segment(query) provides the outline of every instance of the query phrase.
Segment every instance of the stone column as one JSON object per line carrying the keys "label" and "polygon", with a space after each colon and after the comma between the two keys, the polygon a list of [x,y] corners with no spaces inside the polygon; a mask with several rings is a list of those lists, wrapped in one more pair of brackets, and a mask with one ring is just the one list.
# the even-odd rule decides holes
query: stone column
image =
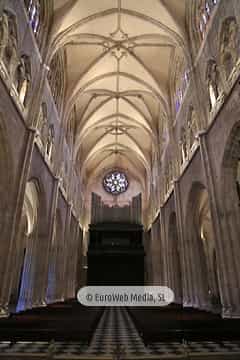
{"label": "stone column", "polygon": [[[47,238],[47,249],[46,253],[42,254],[42,252],[38,250],[38,256],[42,256],[41,260],[42,264],[42,269],[41,273],[37,274],[40,277],[36,281],[35,296],[36,300],[38,297],[37,305],[46,305],[46,299],[48,283],[48,276],[49,264],[51,253],[51,246],[53,239],[54,233],[54,229],[56,218],[56,212],[58,200],[59,188],[59,178],[55,176],[52,193],[52,197],[50,213],[50,221]],[[38,240],[41,241],[41,239]]]}
{"label": "stone column", "polygon": [[209,304],[208,289],[208,283],[207,278],[208,280],[207,268],[205,260],[205,254],[201,245],[201,240],[199,237],[199,229],[194,223],[194,227],[190,234],[190,238],[189,236],[187,245],[188,249],[188,254],[190,266],[189,269],[189,275],[191,280],[192,296],[192,306],[199,309],[210,310]]}
{"label": "stone column", "polygon": [[[202,79],[202,75],[200,72],[199,66],[195,66],[193,58],[191,58],[191,76],[192,80],[190,85],[194,91],[193,92],[193,97],[195,106],[198,111],[200,124],[199,123],[200,129],[201,129],[205,128],[208,124],[209,111],[208,106],[209,103],[208,98],[208,94],[206,97],[206,91],[207,83],[204,81],[204,83]],[[205,102],[207,106],[202,106]],[[205,79],[205,73],[204,75],[204,79]]]}
{"label": "stone column", "polygon": [[[222,317],[240,317],[239,292],[239,264],[238,267],[238,273],[232,271],[235,263],[235,258],[239,253],[238,249],[239,245],[235,248],[234,240],[226,231],[221,220],[221,212],[220,199],[217,198],[216,187],[216,180],[213,175],[212,167],[207,144],[207,137],[205,132],[199,133],[201,157],[209,194],[210,205],[215,241],[217,263],[219,272],[221,302],[223,307],[222,312]],[[239,233],[235,241],[239,242]]]}
{"label": "stone column", "polygon": [[28,243],[28,247],[26,248],[26,252],[24,262],[24,268],[22,276],[21,288],[17,305],[17,311],[23,311],[23,310],[31,308],[32,306],[33,285],[34,285],[33,281],[34,279],[33,275],[34,275],[36,263],[35,261],[36,259],[34,255],[35,253],[36,247],[36,243],[38,236],[38,234],[37,227],[34,232],[27,238]]}
{"label": "stone column", "polygon": [[191,297],[191,289],[190,291],[191,286],[189,276],[190,267],[189,266],[189,256],[187,256],[187,252],[188,250],[186,247],[186,243],[184,237],[184,228],[183,213],[181,201],[181,197],[179,185],[179,180],[175,180],[174,183],[174,195],[176,214],[177,221],[178,237],[180,244],[181,253],[180,254],[181,258],[182,280],[183,306],[187,307],[192,306]]}
{"label": "stone column", "polygon": [[14,272],[12,285],[11,296],[10,302],[11,300],[11,305],[14,306],[16,305],[18,301],[18,297],[19,287],[21,279],[21,275],[25,257],[24,254],[24,250],[26,241],[25,228],[25,222],[23,225],[21,222],[21,228],[18,235],[17,234],[16,254],[14,262],[15,262],[15,267],[13,270]]}
{"label": "stone column", "polygon": [[149,235],[149,232],[145,231],[143,234],[143,239],[145,254],[144,264],[145,266],[145,281],[146,285],[152,285],[153,283],[153,269],[151,251],[151,239]]}
{"label": "stone column", "polygon": [[74,221],[72,213],[71,214],[71,222],[69,235],[68,242],[68,248],[67,267],[67,272],[66,276],[67,284],[67,298],[70,299],[74,297],[73,290],[73,278],[74,258],[74,254],[75,250],[74,246],[76,230],[75,225],[75,221]]}
{"label": "stone column", "polygon": [[[58,301],[64,301],[65,297],[64,295],[65,287],[65,262],[67,250],[66,247],[66,240],[65,236],[66,232],[66,228],[68,225],[68,209],[65,218],[64,227],[62,236],[58,240],[57,238],[58,245],[57,243],[58,248],[57,253],[57,268],[56,266],[57,272],[57,285],[56,292]],[[68,206],[69,210],[70,206]]]}
{"label": "stone column", "polygon": [[166,228],[165,220],[164,207],[161,206],[160,209],[160,219],[159,217],[160,225],[160,231],[161,251],[161,258],[159,259],[161,264],[161,286],[167,286],[168,284],[169,277],[168,270],[167,249],[167,245]]}
{"label": "stone column", "polygon": [[73,266],[72,284],[72,292],[74,296],[76,295],[77,285],[77,268],[79,249],[80,246],[79,241],[79,236],[80,230],[78,222],[77,222],[75,226],[76,226],[75,237],[73,244],[74,249]]}
{"label": "stone column", "polygon": [[82,257],[83,248],[82,244],[83,238],[83,233],[81,228],[80,223],[78,224],[79,228],[79,234],[78,239],[79,245],[78,250],[77,267],[77,272],[76,276],[77,282],[77,291],[79,290],[82,285],[83,269],[83,255]]}
{"label": "stone column", "polygon": [[161,225],[162,233],[161,238],[162,242],[164,239],[164,244],[162,244],[162,252],[160,253],[164,254],[164,258],[162,259],[164,267],[164,285],[167,286],[173,290],[174,288],[174,280],[173,282],[174,268],[173,257],[171,240],[173,240],[169,238],[169,227],[167,223],[166,224],[166,219],[162,212],[160,219],[162,224]]}
{"label": "stone column", "polygon": [[181,299],[179,297],[179,288],[181,288],[181,293],[182,291],[182,284],[179,284],[179,279],[178,275],[179,275],[178,259],[176,255],[177,253],[178,244],[176,243],[177,237],[172,236],[174,235],[173,230],[174,230],[173,225],[168,222],[166,229],[166,242],[167,272],[167,280],[166,285],[171,289],[172,289],[175,295],[175,303],[181,303]]}
{"label": "stone column", "polygon": [[158,217],[152,225],[151,232],[151,248],[152,268],[152,275],[153,285],[162,285],[162,273],[161,268],[162,270],[161,261],[161,256],[163,257],[162,249],[161,248],[160,227],[158,219]]}
{"label": "stone column", "polygon": [[70,250],[70,232],[71,220],[72,204],[68,204],[68,208],[66,218],[66,222],[64,236],[64,254],[65,252],[63,267],[63,288],[62,286],[63,294],[63,298],[66,299],[68,298],[68,253]]}

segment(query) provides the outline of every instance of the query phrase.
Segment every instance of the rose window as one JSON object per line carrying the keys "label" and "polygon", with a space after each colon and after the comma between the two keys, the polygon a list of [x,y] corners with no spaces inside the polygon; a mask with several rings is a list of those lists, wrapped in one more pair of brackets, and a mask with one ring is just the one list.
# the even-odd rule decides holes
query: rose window
{"label": "rose window", "polygon": [[118,195],[125,192],[127,189],[129,184],[126,175],[122,172],[118,171],[114,171],[109,173],[104,177],[103,182],[104,189],[108,192],[114,195]]}

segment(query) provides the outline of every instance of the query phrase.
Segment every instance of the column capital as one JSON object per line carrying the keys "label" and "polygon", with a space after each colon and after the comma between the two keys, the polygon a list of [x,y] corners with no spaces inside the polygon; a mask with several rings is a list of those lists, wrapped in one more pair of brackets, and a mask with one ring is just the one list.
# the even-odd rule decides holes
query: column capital
{"label": "column capital", "polygon": [[28,127],[28,131],[33,133],[37,135],[39,134],[39,132],[37,128],[31,125]]}
{"label": "column capital", "polygon": [[173,179],[174,190],[174,192],[176,187],[180,182],[180,177],[176,178]]}
{"label": "column capital", "polygon": [[10,313],[7,307],[4,307],[0,306],[0,319],[3,318],[8,318],[10,315]]}
{"label": "column capital", "polygon": [[207,130],[205,129],[198,131],[197,136],[196,134],[197,138],[200,138],[207,134]]}

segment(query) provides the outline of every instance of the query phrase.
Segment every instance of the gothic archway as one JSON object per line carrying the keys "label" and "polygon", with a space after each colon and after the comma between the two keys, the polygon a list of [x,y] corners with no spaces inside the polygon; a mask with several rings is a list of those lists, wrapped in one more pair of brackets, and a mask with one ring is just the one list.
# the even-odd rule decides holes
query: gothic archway
{"label": "gothic archway", "polygon": [[222,170],[222,191],[228,191],[228,196],[226,196],[224,201],[226,208],[230,209],[236,213],[236,214],[240,214],[240,122],[237,122],[233,127],[228,140],[225,151],[223,159]]}
{"label": "gothic archway", "polygon": [[218,311],[220,306],[220,293],[218,277],[218,268],[216,255],[214,234],[211,214],[209,197],[207,189],[200,183],[194,183],[189,197],[188,208],[185,225],[186,231],[188,266],[188,275],[190,279],[190,285],[191,299],[194,306],[216,311]]}
{"label": "gothic archway", "polygon": [[31,306],[32,304],[34,281],[36,266],[36,243],[38,239],[39,205],[39,192],[37,184],[34,180],[28,182],[26,186],[19,233],[19,250],[17,262],[17,273],[14,286],[12,291],[11,302],[17,300],[17,312],[22,311]]}

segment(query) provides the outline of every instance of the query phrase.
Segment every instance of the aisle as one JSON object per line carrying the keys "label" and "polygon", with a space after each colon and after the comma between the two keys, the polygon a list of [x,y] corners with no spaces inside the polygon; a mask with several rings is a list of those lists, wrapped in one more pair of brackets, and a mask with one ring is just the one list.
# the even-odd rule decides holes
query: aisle
{"label": "aisle", "polygon": [[89,354],[103,355],[107,355],[114,354],[114,351],[116,351],[117,347],[119,352],[121,347],[126,354],[133,355],[147,355],[148,351],[144,344],[142,339],[139,334],[126,309],[123,307],[107,307],[102,316],[91,340],[90,345],[86,353]]}

